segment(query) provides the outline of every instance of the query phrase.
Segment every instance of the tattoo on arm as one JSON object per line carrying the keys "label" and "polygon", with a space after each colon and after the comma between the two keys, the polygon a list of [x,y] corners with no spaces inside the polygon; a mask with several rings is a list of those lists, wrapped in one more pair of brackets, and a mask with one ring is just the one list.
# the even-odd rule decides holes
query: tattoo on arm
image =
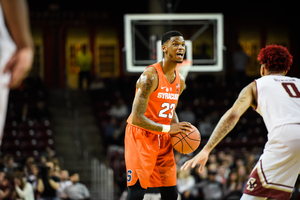
{"label": "tattoo on arm", "polygon": [[148,78],[147,79],[147,75],[141,75],[141,89],[140,87],[142,94],[141,92],[141,97],[148,98],[150,96],[152,87],[153,87],[153,83],[154,77]]}
{"label": "tattoo on arm", "polygon": [[154,77],[152,77],[148,78],[142,75],[139,87],[140,86],[133,103],[133,110],[132,108],[133,113],[133,117],[135,122],[134,124],[139,126],[148,130],[157,131],[161,131],[162,129],[162,125],[151,120],[144,115],[146,111],[149,99],[150,96],[153,91],[153,87],[154,87],[153,83]]}
{"label": "tattoo on arm", "polygon": [[212,149],[228,134],[234,127],[236,123],[236,122],[231,120],[225,119],[226,120],[221,120],[218,124],[212,135],[209,140],[207,144],[207,146],[211,149]]}
{"label": "tattoo on arm", "polygon": [[230,109],[223,115],[212,134],[207,144],[207,147],[212,150],[235,126],[237,123],[240,117],[251,105],[252,98],[252,94],[248,87],[245,87],[240,93],[237,100],[235,102],[231,109]]}
{"label": "tattoo on arm", "polygon": [[237,106],[246,107],[250,107],[252,100],[253,99],[251,95],[252,95],[251,88],[245,87],[240,93],[238,97],[238,98],[235,103]]}
{"label": "tattoo on arm", "polygon": [[237,103],[241,103],[245,102],[246,98],[245,96],[240,96],[242,97],[238,98]]}

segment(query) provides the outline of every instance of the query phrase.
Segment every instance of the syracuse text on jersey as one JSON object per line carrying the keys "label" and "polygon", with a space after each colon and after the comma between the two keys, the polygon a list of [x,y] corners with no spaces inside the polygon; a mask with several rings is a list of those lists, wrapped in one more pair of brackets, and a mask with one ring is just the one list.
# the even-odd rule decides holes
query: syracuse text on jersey
{"label": "syracuse text on jersey", "polygon": [[179,94],[169,93],[165,93],[159,92],[157,96],[157,98],[165,99],[178,100],[179,96]]}

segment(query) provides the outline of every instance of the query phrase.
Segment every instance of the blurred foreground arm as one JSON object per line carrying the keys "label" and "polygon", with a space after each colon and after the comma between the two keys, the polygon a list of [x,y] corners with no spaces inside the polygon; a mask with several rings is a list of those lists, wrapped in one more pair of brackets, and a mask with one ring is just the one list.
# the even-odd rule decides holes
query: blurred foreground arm
{"label": "blurred foreground arm", "polygon": [[10,60],[8,62],[5,67],[3,72],[11,71],[12,75],[11,76],[11,80],[8,86],[11,88],[15,88],[19,86],[23,80],[27,75],[31,68],[34,54],[33,45],[30,28],[28,12],[28,8],[27,1],[23,0],[1,0],[1,4],[3,9],[4,16],[9,30],[13,39],[17,46],[17,50]]}

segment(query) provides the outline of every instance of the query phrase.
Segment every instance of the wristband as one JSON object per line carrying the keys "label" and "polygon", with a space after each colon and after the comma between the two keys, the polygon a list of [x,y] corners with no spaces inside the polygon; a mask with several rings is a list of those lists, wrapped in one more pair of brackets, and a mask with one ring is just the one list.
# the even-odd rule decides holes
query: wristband
{"label": "wristband", "polygon": [[169,132],[171,127],[169,126],[171,125],[162,125],[163,127],[162,128],[162,132],[167,132],[168,133]]}

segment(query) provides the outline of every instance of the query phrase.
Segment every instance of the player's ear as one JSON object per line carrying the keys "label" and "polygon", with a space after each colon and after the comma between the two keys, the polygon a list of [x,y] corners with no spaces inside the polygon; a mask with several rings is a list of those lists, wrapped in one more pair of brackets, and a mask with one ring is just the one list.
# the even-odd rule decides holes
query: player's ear
{"label": "player's ear", "polygon": [[265,73],[266,68],[265,70],[265,66],[266,65],[262,64],[260,70],[260,75],[263,76],[264,76],[266,72]]}
{"label": "player's ear", "polygon": [[164,45],[162,45],[162,50],[165,54],[167,51],[167,47]]}
{"label": "player's ear", "polygon": [[287,70],[282,73],[284,77],[288,72],[288,70]]}

